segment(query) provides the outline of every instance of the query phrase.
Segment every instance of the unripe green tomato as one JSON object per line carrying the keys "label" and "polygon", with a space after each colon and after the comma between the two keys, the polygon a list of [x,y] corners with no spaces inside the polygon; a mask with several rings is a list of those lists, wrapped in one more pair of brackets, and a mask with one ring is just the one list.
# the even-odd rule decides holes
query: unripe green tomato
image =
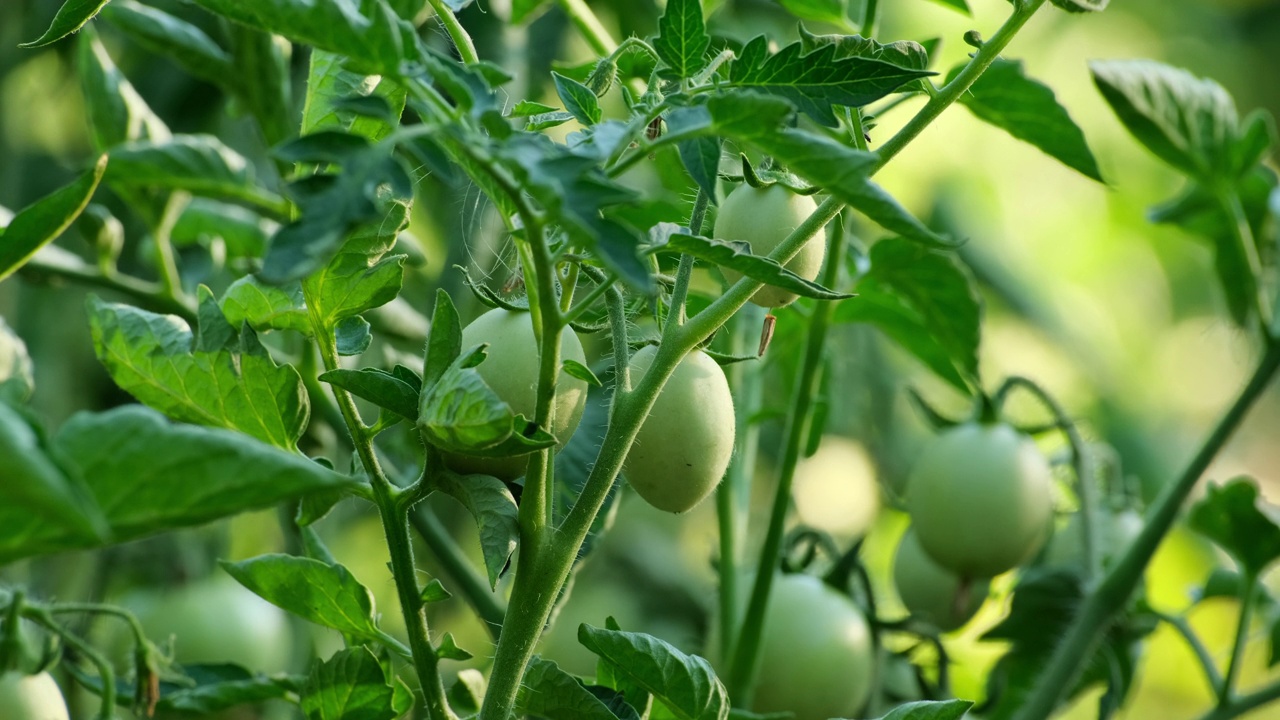
{"label": "unripe green tomato", "polygon": [[941,567],[927,555],[920,545],[914,530],[909,528],[904,535],[895,554],[893,576],[900,599],[913,616],[932,625],[942,632],[948,632],[963,626],[976,614],[988,595],[989,581],[984,579],[965,582],[957,575]]}
{"label": "unripe green tomato", "polygon": [[[720,205],[713,231],[714,238],[725,241],[744,241],[750,244],[753,254],[764,256],[769,254],[817,209],[817,205],[810,196],[796,194],[778,183],[758,189],[744,183],[731,192]],[[813,238],[785,265],[786,269],[803,278],[813,280],[818,276],[825,254],[825,245],[821,239]],[[763,286],[749,300],[759,306],[768,308],[785,306],[795,301],[798,296],[773,286]],[[725,268],[724,273],[730,284],[743,277],[739,273]]]}
{"label": "unripe green tomato", "polygon": [[[661,391],[639,430],[624,465],[624,472],[629,482],[641,497],[658,509],[675,513],[685,512],[700,503],[719,483],[727,468],[732,455],[735,435],[735,420],[732,396],[724,372],[712,358],[700,350],[694,350],[682,359]],[[640,383],[657,353],[657,347],[647,346],[635,353],[630,362],[633,383]]]}
{"label": "unripe green tomato", "polygon": [[1053,513],[1051,468],[1032,440],[1004,423],[985,424],[967,423],[943,431],[925,446],[910,476],[905,499],[923,550],[941,566],[965,578],[991,578],[1026,562],[1037,554],[1051,533]]}
{"label": "unripe green tomato", "polygon": [[819,578],[803,574],[779,575],[775,580],[765,615],[765,625],[760,648],[760,666],[752,710],[762,713],[792,711],[797,720],[820,720],[854,717],[866,702],[872,686],[874,658],[870,629],[864,615],[851,599],[824,584]]}
{"label": "unripe green tomato", "polygon": [[[539,365],[539,351],[530,313],[510,311],[499,308],[485,312],[462,330],[462,344],[463,350],[485,343],[489,345],[486,359],[475,368],[488,386],[516,413],[532,420],[536,412]],[[560,370],[555,395],[555,420],[550,430],[562,446],[572,436],[582,418],[587,397],[587,383]],[[486,474],[505,480],[512,480],[524,474],[529,460],[529,455],[499,458],[477,457],[449,454],[445,461],[451,469],[464,474]],[[560,347],[561,361],[572,360],[585,365],[586,361],[582,346],[574,330],[566,327],[562,333]]]}
{"label": "unripe green tomato", "polygon": [[15,671],[7,671],[0,675],[0,717],[4,720],[69,720],[69,713],[65,701],[57,684],[50,674],[46,672],[30,675]]}
{"label": "unripe green tomato", "polygon": [[[1123,554],[1143,530],[1144,522],[1140,514],[1130,509],[1115,511],[1103,508],[1095,516],[1099,522],[1099,528],[1095,534],[1099,543],[1097,550],[1104,569],[1108,567]],[[1065,568],[1084,572],[1082,526],[1080,512],[1071,515],[1063,528],[1055,533],[1049,543],[1044,562],[1048,566]]]}
{"label": "unripe green tomato", "polygon": [[[290,632],[284,612],[256,595],[229,577],[218,575],[173,588],[140,591],[125,597],[121,603],[135,613],[149,639],[163,647],[172,636],[175,660],[181,664],[233,663],[254,671],[279,672],[287,670],[291,649]],[[132,646],[125,636],[118,636],[117,643],[123,657]]]}

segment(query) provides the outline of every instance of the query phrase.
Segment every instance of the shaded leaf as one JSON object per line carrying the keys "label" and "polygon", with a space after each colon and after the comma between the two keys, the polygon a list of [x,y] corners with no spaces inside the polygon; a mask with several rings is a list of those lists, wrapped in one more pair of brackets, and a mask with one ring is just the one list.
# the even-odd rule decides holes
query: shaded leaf
{"label": "shaded leaf", "polygon": [[581,643],[620,673],[628,677],[665,704],[676,716],[685,720],[727,720],[730,708],[728,693],[706,660],[697,656],[686,655],[662,640],[646,634],[599,629],[584,624],[579,627],[578,638]]}
{"label": "shaded leaf", "polygon": [[188,74],[231,89],[239,80],[232,71],[232,59],[230,54],[216,43],[200,28],[160,9],[129,0],[116,0],[102,9],[102,17],[120,29],[133,41],[154,53],[170,57]]}
{"label": "shaded leaf", "polygon": [[597,97],[589,88],[574,80],[558,73],[552,72],[553,78],[557,93],[568,112],[584,126],[590,126],[600,121],[602,114]]}
{"label": "shaded leaf", "polygon": [[439,479],[438,489],[459,501],[472,515],[476,522],[480,537],[480,543],[491,587],[496,589],[496,583],[516,547],[519,534],[518,509],[514,498],[503,482],[493,477],[482,475],[471,475],[463,476],[452,473],[442,473]]}
{"label": "shaded leaf", "polygon": [[321,374],[318,379],[331,384],[393,412],[412,422],[417,419],[418,399],[418,389],[391,373],[373,368],[365,368],[358,370],[337,369]]}
{"label": "shaded leaf", "polygon": [[88,204],[103,177],[108,164],[107,155],[99,158],[93,167],[70,184],[35,202],[22,210],[13,218],[0,236],[0,280],[13,273],[29,260],[39,249],[59,237],[81,213]]}
{"label": "shaded leaf", "polygon": [[842,293],[828,289],[817,283],[798,276],[777,262],[766,257],[752,254],[739,244],[679,233],[675,233],[660,249],[693,255],[697,259],[716,264],[724,268],[732,269],[754,280],[806,297],[825,300],[837,300],[852,297],[850,293]]}
{"label": "shaded leaf", "polygon": [[330,658],[316,663],[301,693],[301,707],[308,720],[393,720],[399,715],[393,707],[394,693],[385,668],[367,647],[341,649]]}
{"label": "shaded leaf", "polygon": [[245,158],[211,135],[176,135],[166,140],[140,140],[127,142],[112,149],[105,179],[114,186],[166,190],[183,190],[196,195],[227,200],[276,214],[284,213],[284,199],[256,184],[251,167]]}
{"label": "shaded leaf", "polygon": [[526,668],[516,701],[516,708],[521,713],[538,717],[568,720],[618,720],[610,708],[573,676],[560,668],[555,662],[535,656]]}
{"label": "shaded leaf", "polygon": [[106,5],[109,0],[66,0],[58,11],[50,25],[42,35],[36,40],[18,45],[23,48],[34,48],[51,44],[77,31],[87,23]]}
{"label": "shaded leaf", "polygon": [[1261,499],[1256,481],[1242,476],[1220,486],[1210,483],[1205,495],[1189,509],[1187,525],[1212,541],[1234,558],[1245,572],[1256,576],[1280,556],[1280,509]]}
{"label": "shaded leaf", "polygon": [[219,561],[224,570],[244,586],[269,602],[308,621],[365,639],[377,639],[382,633],[377,627],[373,596],[344,566],[302,557],[280,554],[266,554],[236,563]]}

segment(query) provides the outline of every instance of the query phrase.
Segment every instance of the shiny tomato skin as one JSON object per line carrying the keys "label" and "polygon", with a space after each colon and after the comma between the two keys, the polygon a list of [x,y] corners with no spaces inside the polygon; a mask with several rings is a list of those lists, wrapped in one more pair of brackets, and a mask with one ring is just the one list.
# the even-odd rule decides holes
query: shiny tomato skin
{"label": "shiny tomato skin", "polygon": [[908,529],[900,542],[894,558],[893,579],[900,598],[913,617],[928,623],[943,632],[949,632],[963,626],[976,614],[989,593],[989,580],[962,581],[960,577],[938,565],[921,547],[914,530]]}
{"label": "shiny tomato skin", "polygon": [[7,720],[69,720],[69,713],[63,696],[57,684],[51,675],[46,672],[29,675],[16,671],[7,671],[0,675],[0,718]]}

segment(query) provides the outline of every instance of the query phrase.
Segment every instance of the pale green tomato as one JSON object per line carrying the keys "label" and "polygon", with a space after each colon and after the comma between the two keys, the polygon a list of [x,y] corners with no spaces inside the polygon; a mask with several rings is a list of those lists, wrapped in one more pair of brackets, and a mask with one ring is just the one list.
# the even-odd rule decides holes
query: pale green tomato
{"label": "pale green tomato", "polygon": [[752,710],[762,713],[791,711],[797,720],[820,720],[855,717],[867,700],[872,686],[874,658],[870,628],[863,613],[851,600],[809,574],[779,575],[775,580],[765,615],[765,624],[760,650],[760,666]]}
{"label": "pale green tomato", "polygon": [[4,720],[69,720],[69,713],[63,696],[56,682],[49,673],[43,672],[33,675],[28,675],[15,671],[0,673],[0,717]]}
{"label": "pale green tomato", "polygon": [[965,578],[991,578],[1034,558],[1049,536],[1053,514],[1051,467],[1031,439],[1003,423],[989,424],[967,423],[943,431],[925,446],[910,476],[905,499],[923,550],[941,566]]}
{"label": "pale green tomato", "polygon": [[[709,495],[724,475],[733,452],[735,421],[732,396],[723,370],[711,357],[695,349],[682,359],[661,391],[639,430],[623,467],[626,478],[641,497],[658,509],[678,513],[691,509]],[[656,346],[646,346],[634,354],[630,364],[633,383],[640,383],[657,353]]]}
{"label": "pale green tomato", "polygon": [[[1109,568],[1115,560],[1120,558],[1141,532],[1144,526],[1143,517],[1133,510],[1114,511],[1103,508],[1097,515],[1100,525],[1097,534],[1099,545],[1098,551],[1103,568]],[[1067,568],[1079,571],[1084,571],[1082,527],[1079,512],[1071,514],[1063,528],[1055,533],[1050,541],[1044,561],[1048,566]]]}
{"label": "pale green tomato", "polygon": [[986,579],[963,582],[960,577],[941,567],[924,552],[913,529],[908,528],[895,553],[893,577],[900,598],[913,617],[924,621],[944,632],[952,631],[964,625],[976,614],[988,595],[990,582]]}
{"label": "pale green tomato", "polygon": [[[713,231],[714,238],[725,241],[746,241],[750,246],[753,254],[766,256],[815,211],[818,206],[810,196],[799,195],[778,184],[758,189],[744,183],[732,191],[720,205]],[[805,244],[795,256],[785,264],[786,268],[798,276],[812,281],[818,276],[825,254],[825,243],[816,237]],[[764,286],[752,296],[751,303],[768,308],[784,306],[796,300],[798,296],[773,286]],[[731,284],[743,276],[727,268],[723,273]]]}
{"label": "pale green tomato", "polygon": [[[526,312],[513,312],[499,308],[487,311],[463,329],[461,342],[463,350],[485,343],[489,345],[486,358],[476,369],[486,383],[514,412],[533,420],[536,410],[539,363],[539,353],[531,315]],[[587,397],[587,383],[562,371],[557,380],[555,399],[555,422],[550,430],[562,447],[573,434],[582,418]],[[505,480],[512,480],[524,474],[529,460],[529,455],[500,458],[473,457],[449,454],[445,460],[450,468],[464,474],[486,474]],[[581,344],[573,328],[565,328],[561,336],[560,350],[561,361],[572,360],[585,365],[586,359]]]}
{"label": "pale green tomato", "polygon": [[[140,591],[125,597],[121,604],[135,612],[149,639],[163,646],[173,637],[175,660],[181,664],[233,663],[254,671],[279,672],[287,670],[291,649],[290,633],[285,613],[223,574],[171,588]],[[119,637],[116,644],[122,648],[131,647],[124,637]]]}

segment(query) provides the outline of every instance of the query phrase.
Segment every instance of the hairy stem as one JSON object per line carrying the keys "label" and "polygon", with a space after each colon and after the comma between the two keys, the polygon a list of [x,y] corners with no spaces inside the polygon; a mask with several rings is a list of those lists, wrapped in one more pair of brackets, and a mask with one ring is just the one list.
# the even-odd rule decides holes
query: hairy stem
{"label": "hairy stem", "polygon": [[1049,716],[1083,669],[1117,613],[1122,610],[1136,587],[1162,539],[1172,527],[1183,504],[1208,466],[1231,437],[1280,367],[1280,343],[1272,342],[1243,390],[1215,427],[1178,479],[1166,485],[1146,516],[1144,529],[1089,596],[1017,714],[1014,720],[1037,720]]}
{"label": "hairy stem", "polygon": [[473,64],[479,61],[476,49],[471,37],[461,25],[454,14],[445,4],[442,0],[429,0],[436,15],[456,47],[461,61],[465,64]]}

